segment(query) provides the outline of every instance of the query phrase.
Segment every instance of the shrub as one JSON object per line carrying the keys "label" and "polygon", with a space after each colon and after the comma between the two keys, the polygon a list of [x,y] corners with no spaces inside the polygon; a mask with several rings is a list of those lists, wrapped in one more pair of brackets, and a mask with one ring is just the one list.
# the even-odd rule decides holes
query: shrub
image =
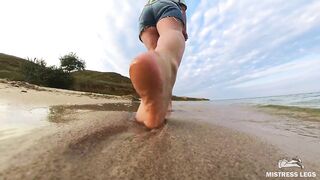
{"label": "shrub", "polygon": [[46,72],[46,63],[44,60],[35,58],[33,59],[29,59],[28,57],[28,61],[22,64],[21,67],[21,71],[25,77],[25,80],[30,83],[38,85],[44,85],[45,83],[44,78],[43,78]]}
{"label": "shrub", "polygon": [[44,74],[45,76],[44,78],[45,86],[56,88],[61,88],[65,89],[71,87],[73,82],[73,80],[70,74],[71,73],[66,72],[62,69],[55,66],[51,66],[46,68],[46,73]]}
{"label": "shrub", "polygon": [[76,54],[77,53],[70,53],[61,57],[60,58],[60,67],[64,70],[68,72],[76,71],[85,70],[85,61],[80,59]]}
{"label": "shrub", "polygon": [[72,78],[70,74],[71,73],[66,72],[61,68],[59,68],[55,66],[51,66],[47,67],[45,61],[41,59],[39,59],[33,58],[35,59],[30,59],[21,66],[21,70],[25,77],[25,80],[30,83],[38,85],[56,88],[68,88],[72,86],[73,79]]}

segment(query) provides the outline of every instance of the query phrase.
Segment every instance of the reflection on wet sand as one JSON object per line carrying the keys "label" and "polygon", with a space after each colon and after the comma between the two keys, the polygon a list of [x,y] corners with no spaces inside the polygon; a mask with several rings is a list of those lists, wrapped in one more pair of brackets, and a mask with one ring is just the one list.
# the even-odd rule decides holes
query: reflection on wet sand
{"label": "reflection on wet sand", "polygon": [[34,128],[37,128],[48,124],[47,119],[48,111],[48,107],[30,108],[23,106],[17,106],[6,104],[0,104],[0,140],[25,134]]}
{"label": "reflection on wet sand", "polygon": [[26,106],[20,105],[4,104],[0,104],[0,119],[1,117],[0,126],[0,140],[26,134],[32,130],[44,126],[49,125],[49,123],[58,123],[69,122],[75,119],[71,117],[64,118],[66,114],[72,115],[73,114],[90,111],[119,111],[132,112],[136,111],[139,105],[139,102],[133,102],[131,103],[110,103],[100,104],[78,105],[65,105],[45,107],[35,107],[31,108]]}

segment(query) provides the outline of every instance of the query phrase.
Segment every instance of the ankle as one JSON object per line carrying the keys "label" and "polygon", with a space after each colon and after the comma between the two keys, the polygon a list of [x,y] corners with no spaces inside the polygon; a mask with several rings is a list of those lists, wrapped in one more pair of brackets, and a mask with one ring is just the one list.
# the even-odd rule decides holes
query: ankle
{"label": "ankle", "polygon": [[167,63],[167,67],[170,68],[170,76],[175,76],[177,73],[178,67],[179,69],[180,61],[182,61],[178,58],[172,55],[169,54],[171,53],[167,53],[164,51],[154,51],[157,56],[161,58],[159,59],[166,61]]}

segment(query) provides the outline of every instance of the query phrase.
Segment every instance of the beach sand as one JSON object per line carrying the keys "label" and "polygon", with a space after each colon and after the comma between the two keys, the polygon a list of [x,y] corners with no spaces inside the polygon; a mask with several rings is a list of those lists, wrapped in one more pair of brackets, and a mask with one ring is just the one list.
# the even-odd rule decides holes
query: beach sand
{"label": "beach sand", "polygon": [[[273,171],[284,171],[278,169],[277,162],[288,155],[284,151],[253,134],[245,133],[240,130],[229,128],[218,123],[212,123],[211,119],[218,118],[205,116],[207,120],[202,119],[192,112],[201,113],[201,109],[186,110],[184,106],[178,104],[174,105],[174,111],[163,127],[159,129],[150,131],[133,121],[135,106],[127,97],[107,97],[83,93],[48,89],[42,90],[30,89],[23,87],[17,87],[4,81],[0,85],[0,93],[2,105],[22,107],[37,107],[50,106],[46,122],[40,126],[34,126],[25,134],[18,136],[9,136],[0,140],[0,179],[265,179],[266,172]],[[303,170],[295,168],[293,170],[299,172]],[[20,90],[27,90],[26,94]]]}

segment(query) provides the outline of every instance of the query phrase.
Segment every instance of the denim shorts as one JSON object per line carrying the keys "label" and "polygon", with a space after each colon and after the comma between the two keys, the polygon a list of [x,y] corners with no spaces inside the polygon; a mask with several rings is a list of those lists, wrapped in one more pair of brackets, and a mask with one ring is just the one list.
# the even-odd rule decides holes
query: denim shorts
{"label": "denim shorts", "polygon": [[144,30],[149,27],[156,27],[157,22],[162,19],[168,17],[173,17],[179,20],[184,24],[185,24],[185,22],[182,13],[181,7],[176,3],[170,0],[155,0],[154,2],[149,4],[145,5],[144,9],[143,9],[139,19],[139,38],[141,41],[141,35]]}

